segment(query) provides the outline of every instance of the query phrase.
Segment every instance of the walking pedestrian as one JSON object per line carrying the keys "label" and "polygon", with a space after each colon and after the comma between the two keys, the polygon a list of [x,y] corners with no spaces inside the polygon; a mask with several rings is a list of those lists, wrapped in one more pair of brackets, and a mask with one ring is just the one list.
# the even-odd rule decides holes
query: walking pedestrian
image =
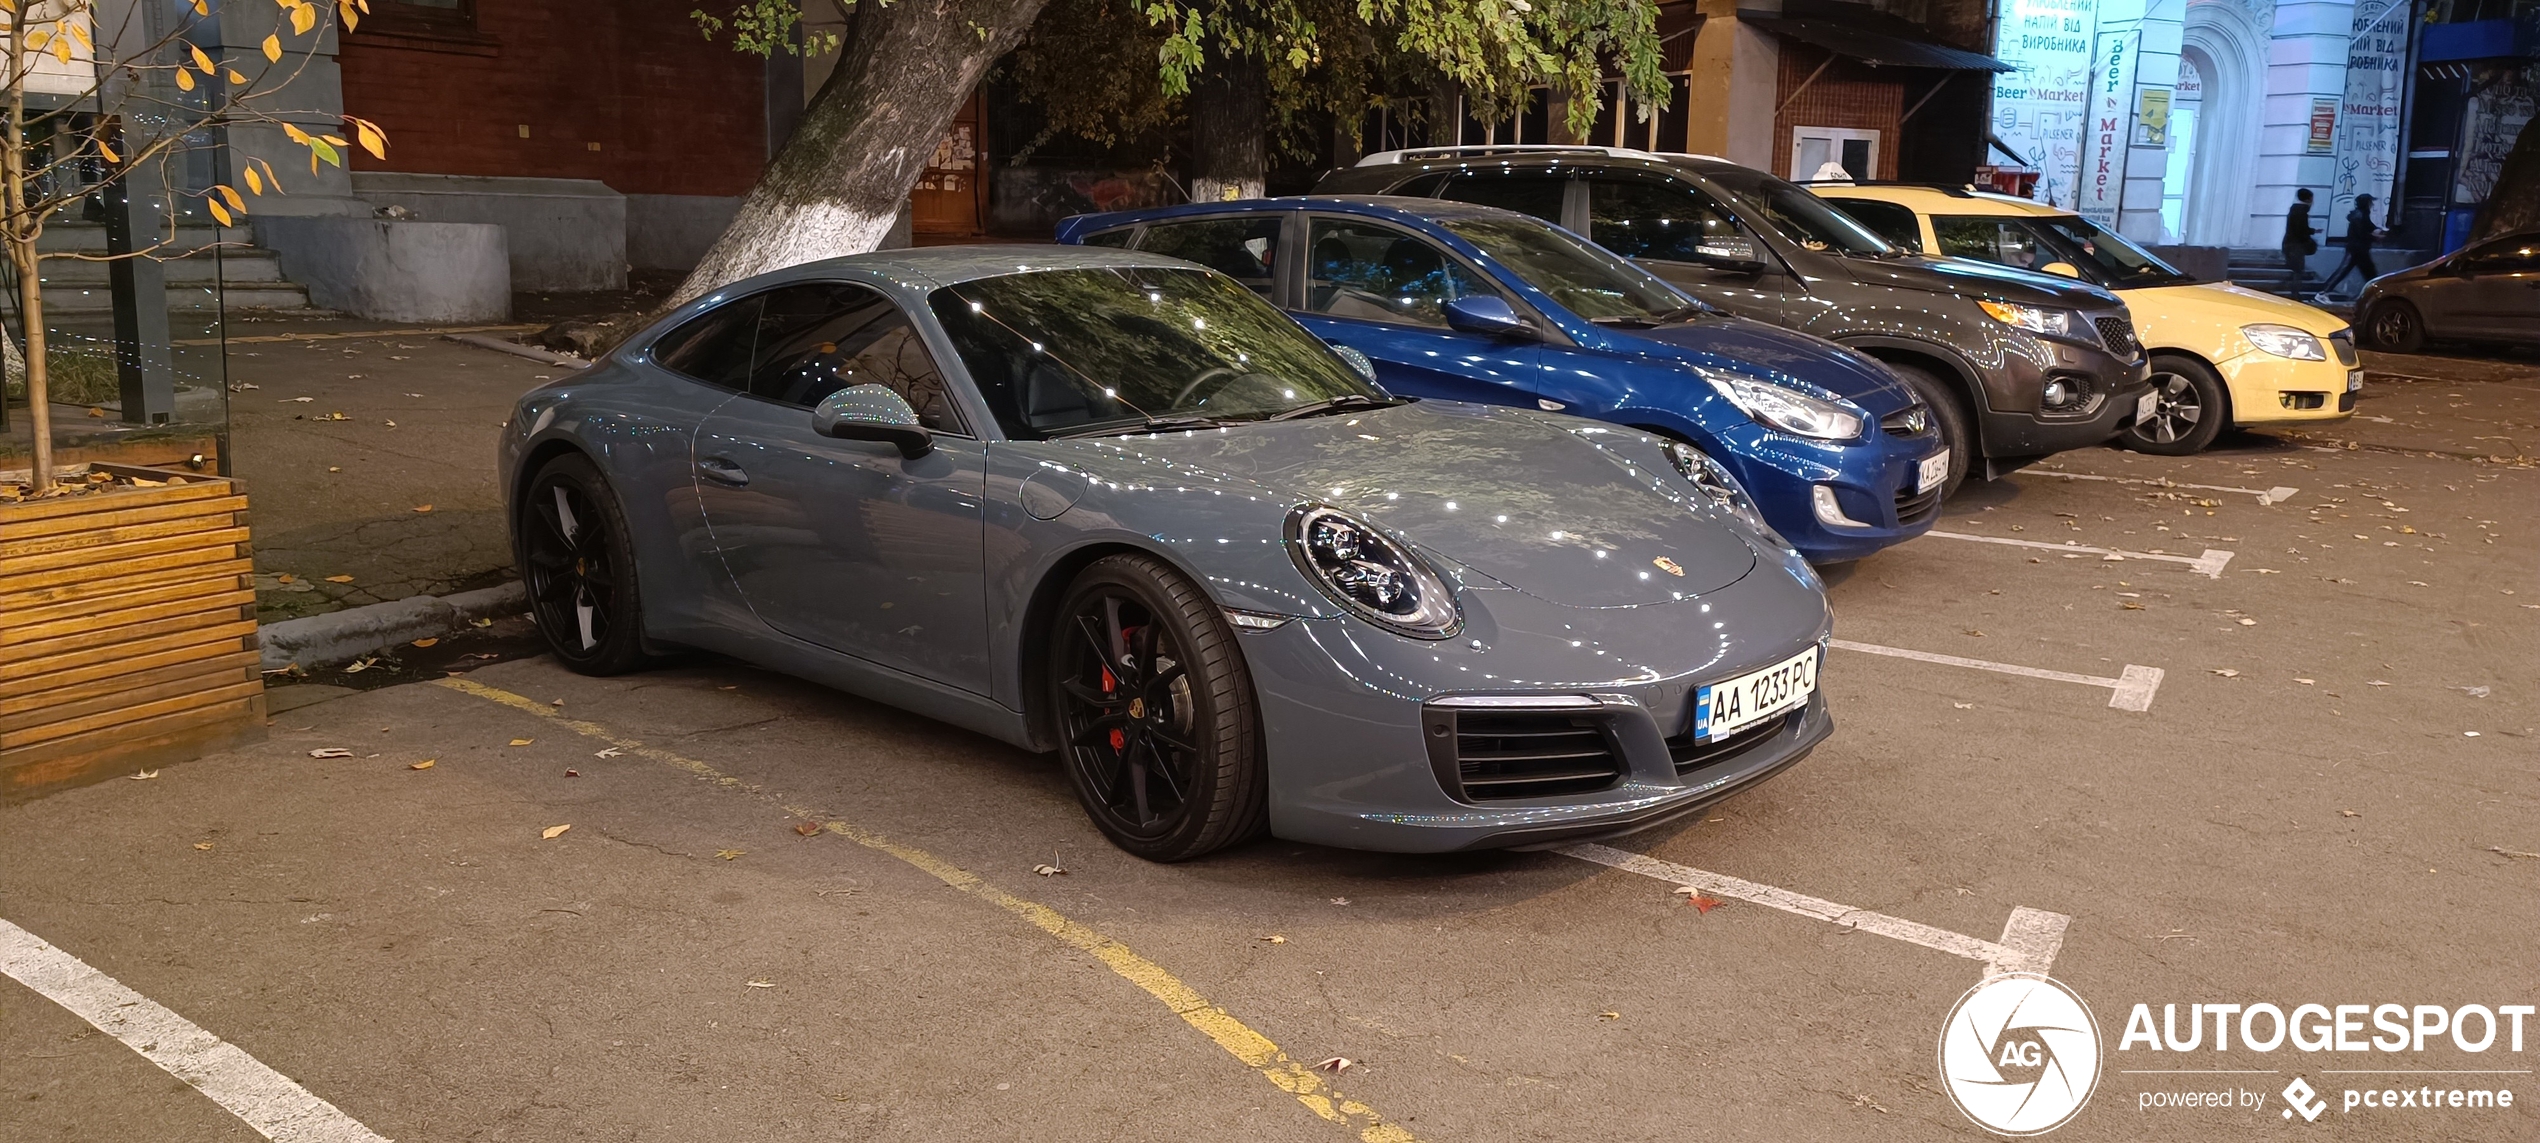
{"label": "walking pedestrian", "polygon": [[2307,295],[2310,276],[2306,260],[2318,250],[2317,228],[2311,225],[2310,212],[2314,196],[2310,188],[2297,189],[2294,202],[2287,212],[2281,247],[2288,271],[2287,295],[2296,298]]}
{"label": "walking pedestrian", "polygon": [[2335,270],[2322,282],[2318,300],[2323,300],[2351,272],[2360,272],[2365,284],[2379,275],[2371,255],[2373,241],[2385,232],[2373,225],[2370,211],[2375,201],[2373,195],[2357,195],[2355,207],[2347,215],[2348,226],[2345,253]]}

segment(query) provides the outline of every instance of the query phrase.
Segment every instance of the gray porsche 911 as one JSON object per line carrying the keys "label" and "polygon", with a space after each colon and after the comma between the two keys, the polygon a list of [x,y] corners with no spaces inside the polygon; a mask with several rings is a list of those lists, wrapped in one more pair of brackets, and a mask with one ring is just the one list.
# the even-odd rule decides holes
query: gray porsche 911
{"label": "gray porsche 911", "polygon": [[974,247],[895,252],[810,263],[738,283],[684,306],[586,371],[524,394],[499,447],[514,540],[538,627],[561,661],[588,674],[622,673],[673,647],[717,651],[911,710],[1035,751],[1056,751],[1094,824],[1125,850],[1154,860],[1183,860],[1259,835],[1395,852],[1531,845],[1640,829],[1695,810],[1794,764],[1832,729],[1816,676],[1831,625],[1819,582],[1708,456],[1649,432],[1525,410],[1394,398],[1275,307],[1216,271],[1156,256],[1090,248]]}

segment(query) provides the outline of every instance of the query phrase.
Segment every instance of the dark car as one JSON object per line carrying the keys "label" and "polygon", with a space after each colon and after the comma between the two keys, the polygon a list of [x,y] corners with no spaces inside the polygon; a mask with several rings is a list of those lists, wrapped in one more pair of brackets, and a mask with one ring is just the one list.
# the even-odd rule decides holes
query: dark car
{"label": "dark car", "polygon": [[2358,326],[2372,348],[2415,353],[2429,340],[2452,340],[2540,347],[2540,230],[2529,230],[2476,243],[2427,264],[2381,276],[2368,284],[2357,303]]}
{"label": "dark car", "polygon": [[1058,227],[1059,242],[1130,247],[1198,262],[1242,280],[1331,344],[1364,354],[1380,383],[1399,395],[1519,406],[1591,417],[1687,442],[1727,467],[1789,544],[1818,563],[1857,559],[1919,535],[1935,523],[1951,461],[1923,403],[1881,363],[1830,342],[1718,311],[1575,234],[1524,213],[1431,199],[1306,197],[1205,203],[1073,217]]}
{"label": "dark car", "polygon": [[2051,453],[2100,444],[2152,410],[2147,364],[2124,303],[2103,289],[2022,270],[1906,254],[1805,189],[1771,175],[1716,158],[1604,148],[1456,147],[1380,153],[1324,176],[1317,194],[1387,194],[1442,198],[1505,207],[1560,222],[1721,309],[1834,340],[1887,362],[1931,404],[1953,454],[1950,488],[1973,471],[1991,479]]}

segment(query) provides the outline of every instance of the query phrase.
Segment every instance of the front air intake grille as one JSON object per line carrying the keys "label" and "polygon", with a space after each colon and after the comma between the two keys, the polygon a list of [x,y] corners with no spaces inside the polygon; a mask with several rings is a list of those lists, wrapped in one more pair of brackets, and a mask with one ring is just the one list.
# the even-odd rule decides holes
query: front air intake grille
{"label": "front air intake grille", "polygon": [[1918,493],[1909,486],[1899,489],[1895,502],[1895,510],[1899,526],[1911,526],[1919,524],[1937,515],[1940,507],[1943,489],[1939,487]]}
{"label": "front air intake grille", "polygon": [[2093,319],[2104,346],[2113,354],[2122,358],[2132,358],[2140,351],[2133,327],[2127,317],[2103,316]]}
{"label": "front air intake grille", "polygon": [[2342,329],[2330,335],[2328,339],[2336,360],[2343,366],[2350,368],[2356,366],[2358,359],[2351,329]]}
{"label": "front air intake grille", "polygon": [[[1532,798],[1589,792],[1610,787],[1623,776],[1623,762],[1602,718],[1564,711],[1433,710],[1430,734],[1451,728],[1455,779],[1467,801],[1482,801]],[[1438,724],[1440,714],[1449,725]]]}
{"label": "front air intake grille", "polygon": [[1784,716],[1767,720],[1725,737],[1698,743],[1691,729],[1668,739],[1667,744],[1678,776],[1688,776],[1698,770],[1730,761],[1764,744],[1794,722],[1806,715],[1805,705]]}

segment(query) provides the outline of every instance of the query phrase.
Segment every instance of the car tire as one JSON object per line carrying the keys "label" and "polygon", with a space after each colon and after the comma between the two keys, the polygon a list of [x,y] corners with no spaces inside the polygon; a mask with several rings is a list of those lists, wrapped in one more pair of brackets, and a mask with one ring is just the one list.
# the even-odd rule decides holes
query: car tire
{"label": "car tire", "polygon": [[1149,555],[1120,555],[1103,558],[1085,568],[1066,589],[1048,634],[1048,694],[1065,770],[1089,818],[1116,846],[1157,863],[1185,861],[1260,836],[1267,831],[1267,776],[1254,689],[1234,633],[1205,592],[1169,565]]}
{"label": "car tire", "polygon": [[557,659],[572,670],[589,675],[614,675],[641,668],[651,659],[644,648],[638,572],[625,517],[605,478],[582,453],[570,453],[546,462],[533,476],[513,514],[515,551],[527,592],[533,621]]}
{"label": "car tire", "polygon": [[1954,496],[1967,478],[1971,466],[1978,458],[1978,441],[1973,418],[1958,388],[1931,370],[1915,364],[1888,362],[1889,366],[1930,409],[1942,443],[1950,452],[1950,473],[1941,490],[1943,503]]}
{"label": "car tire", "polygon": [[2130,425],[2119,433],[2119,441],[2129,449],[2154,455],[2181,456],[2197,453],[2210,445],[2231,420],[2228,396],[2220,377],[2200,361],[2178,355],[2154,355],[2149,370],[2157,400],[2152,418]]}
{"label": "car tire", "polygon": [[2422,351],[2425,339],[2422,317],[2410,301],[2392,298],[2377,302],[2365,317],[2364,330],[2373,348],[2391,352],[2414,353]]}

